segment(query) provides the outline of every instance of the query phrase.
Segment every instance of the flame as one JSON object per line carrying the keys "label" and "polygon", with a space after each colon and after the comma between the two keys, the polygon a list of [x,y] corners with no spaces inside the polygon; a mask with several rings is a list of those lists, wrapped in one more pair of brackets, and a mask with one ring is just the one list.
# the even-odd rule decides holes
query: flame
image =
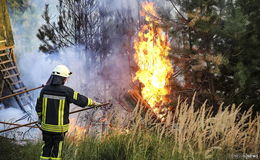
{"label": "flame", "polygon": [[68,132],[69,137],[75,141],[78,141],[84,139],[84,138],[86,135],[86,131],[88,127],[82,127],[76,124],[76,119],[74,118],[70,118],[70,126]]}
{"label": "flame", "polygon": [[102,118],[98,121],[100,122],[104,122],[108,120],[109,119],[105,117],[103,118]]}
{"label": "flame", "polygon": [[[87,131],[91,128],[94,126],[92,125],[88,125],[83,127],[77,124],[77,119],[75,118],[70,118],[70,126],[68,132],[68,138],[74,141],[75,142],[79,142],[77,141],[85,140],[83,139],[87,137],[85,136],[89,136],[88,135]],[[105,117],[104,117],[99,120],[100,123],[96,123],[94,124],[103,125],[101,124],[105,122],[109,119]]]}
{"label": "flame", "polygon": [[139,68],[134,77],[133,81],[137,80],[143,84],[141,92],[143,99],[145,99],[150,106],[152,110],[157,116],[157,117],[161,119],[165,116],[162,113],[163,108],[159,107],[170,102],[166,97],[170,92],[170,87],[166,86],[169,84],[170,78],[173,73],[173,68],[171,62],[168,57],[170,46],[167,35],[163,31],[162,29],[155,25],[155,23],[158,23],[158,16],[155,10],[153,2],[143,2],[142,5],[142,9],[140,13],[141,16],[144,16],[145,20],[147,23],[141,26],[140,30],[137,37],[134,42],[134,46],[135,52],[134,58]]}

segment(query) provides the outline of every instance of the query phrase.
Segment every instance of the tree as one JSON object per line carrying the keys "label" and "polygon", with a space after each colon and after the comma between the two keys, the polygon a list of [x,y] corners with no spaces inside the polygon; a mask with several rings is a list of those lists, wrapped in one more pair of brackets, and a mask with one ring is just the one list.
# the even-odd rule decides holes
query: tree
{"label": "tree", "polygon": [[[116,49],[118,53],[124,47],[124,43],[128,43],[127,47],[131,45],[131,38],[133,35],[134,30],[136,26],[132,17],[131,10],[126,11],[124,10],[118,10],[112,9],[102,5],[96,0],[60,0],[58,7],[58,17],[57,21],[52,22],[49,13],[47,4],[45,10],[43,17],[45,24],[41,26],[38,32],[37,36],[41,41],[40,50],[46,53],[51,53],[55,52],[59,49],[64,48],[71,46],[84,46],[86,50],[91,50],[93,54],[92,56],[93,60],[96,60],[98,56],[100,60],[104,59],[106,56],[113,53]],[[128,51],[122,51],[123,54]],[[126,42],[125,39],[129,39]]]}
{"label": "tree", "polygon": [[45,19],[45,23],[39,30],[37,37],[44,43],[40,46],[40,50],[46,53],[50,53],[55,52],[59,49],[65,47],[77,45],[83,45],[86,49],[90,49],[94,51],[98,49],[96,45],[96,41],[98,40],[100,24],[100,14],[98,8],[98,1],[94,0],[72,0],[74,1],[68,0],[60,0],[58,7],[58,14],[59,14],[57,22],[51,22],[51,20],[48,9],[48,5],[47,4],[43,16],[44,21]]}
{"label": "tree", "polygon": [[181,91],[186,96],[191,96],[192,91],[197,91],[199,104],[208,99],[210,104],[217,105],[223,101],[230,103],[234,102],[239,103],[244,102],[246,108],[250,107],[252,104],[259,105],[259,79],[255,75],[260,72],[257,70],[259,62],[259,56],[255,53],[259,52],[259,44],[257,22],[257,9],[259,9],[259,2],[242,0],[237,1],[227,0],[174,0],[170,0],[172,7],[176,14],[176,19],[170,19],[171,16],[164,16],[166,25],[172,25],[169,31],[173,46],[172,57],[175,63],[176,70],[180,69],[183,73],[185,84],[181,85],[175,83],[177,91]]}
{"label": "tree", "polygon": [[235,34],[233,36],[237,39],[236,44],[236,55],[231,57],[230,56],[230,61],[234,64],[232,68],[234,75],[234,82],[237,87],[235,92],[234,97],[235,102],[238,102],[243,99],[243,103],[249,106],[251,105],[255,105],[254,109],[260,111],[259,107],[260,105],[260,53],[259,55],[260,47],[260,15],[259,17],[260,2],[256,0],[238,0],[236,3],[238,8],[242,11],[242,14],[246,17],[245,28],[239,35]]}
{"label": "tree", "polygon": [[176,15],[174,20],[170,18],[165,19],[166,25],[173,25],[169,29],[169,35],[172,42],[172,56],[175,66],[175,70],[180,72],[183,77],[185,84],[179,84],[175,81],[174,91],[178,91],[175,93],[181,93],[185,97],[192,97],[195,90],[198,96],[197,101],[199,105],[207,99],[211,105],[216,106],[223,100],[223,94],[219,87],[220,70],[222,66],[228,62],[225,56],[225,52],[217,48],[215,44],[225,44],[227,39],[223,36],[221,36],[221,31],[225,22],[225,16],[228,11],[229,13],[230,5],[229,1],[213,0],[204,1],[196,0],[191,1],[187,0],[182,1],[178,0],[175,1],[169,0]]}

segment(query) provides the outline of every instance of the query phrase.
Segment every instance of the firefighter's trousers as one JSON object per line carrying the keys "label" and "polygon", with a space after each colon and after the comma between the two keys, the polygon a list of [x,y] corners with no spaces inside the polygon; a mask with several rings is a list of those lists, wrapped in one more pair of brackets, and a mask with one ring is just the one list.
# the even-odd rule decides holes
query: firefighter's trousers
{"label": "firefighter's trousers", "polygon": [[42,132],[43,138],[44,143],[42,147],[42,152],[40,158],[40,160],[62,160],[61,156],[62,152],[63,143],[65,135],[65,133],[60,133],[46,132],[44,131]]}

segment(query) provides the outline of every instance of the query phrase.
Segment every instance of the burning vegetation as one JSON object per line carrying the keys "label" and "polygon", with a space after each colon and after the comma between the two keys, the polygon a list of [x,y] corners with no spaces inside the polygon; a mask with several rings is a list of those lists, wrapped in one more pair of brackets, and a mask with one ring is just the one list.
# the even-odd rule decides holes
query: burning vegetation
{"label": "burning vegetation", "polygon": [[[219,50],[230,46],[223,47],[228,41],[221,35],[213,34],[214,25],[218,25],[214,18],[210,17],[211,13],[207,3],[196,8],[192,8],[194,1],[187,3],[191,9],[185,13],[186,1],[184,8],[182,1],[175,1],[180,5],[176,7],[173,1],[168,1],[176,12],[177,23],[172,19],[163,19],[161,12],[157,12],[156,4],[152,2],[136,3],[140,6],[139,17],[131,17],[133,11],[125,11],[125,8],[119,11],[109,10],[106,3],[101,8],[98,0],[83,0],[77,1],[65,0],[58,3],[58,22],[52,22],[47,5],[43,16],[45,23],[39,29],[37,36],[42,43],[39,48],[43,53],[54,54],[62,49],[77,46],[83,47],[81,53],[86,54],[87,60],[77,59],[76,63],[71,63],[78,69],[84,68],[77,62],[90,63],[84,69],[95,68],[89,72],[81,70],[76,79],[86,80],[88,87],[81,81],[77,81],[79,88],[91,92],[92,96],[105,102],[112,99],[113,108],[109,107],[99,108],[97,112],[91,107],[89,112],[70,118],[70,128],[65,138],[64,159],[91,159],[95,160],[106,159],[124,159],[128,160],[141,159],[233,159],[243,155],[252,155],[254,160],[259,158],[260,138],[260,117],[257,112],[254,116],[253,107],[246,111],[242,110],[240,105],[224,106],[224,97],[234,97],[242,93],[236,85],[230,85],[236,77],[232,74],[237,71],[231,69],[229,73],[225,73],[220,69],[224,65],[226,51]],[[35,159],[40,153],[41,141],[36,144],[27,144],[20,149],[24,155],[19,155],[25,159]],[[177,74],[183,76],[179,84],[175,78]],[[229,85],[234,88],[235,94],[226,89]],[[199,27],[203,24],[208,24],[205,31]],[[121,99],[125,102],[132,100],[132,104],[120,103]],[[241,62],[241,74],[246,70]],[[119,3],[119,1],[111,1],[111,4]],[[224,21],[224,17],[219,17],[219,21]],[[115,60],[124,65],[116,65]],[[259,95],[259,90],[255,89],[254,92]],[[172,29],[176,29],[176,33],[172,34]],[[247,50],[241,46],[243,53]],[[217,10],[216,15],[220,9],[213,5]],[[20,126],[15,123],[8,123],[12,125]],[[241,56],[240,52],[233,55]],[[87,73],[85,77],[79,74]],[[174,25],[174,27],[161,27]],[[182,7],[180,12],[177,7]],[[220,24],[225,26],[227,22]],[[2,122],[5,126],[8,122]],[[252,84],[257,85],[253,80]],[[195,90],[198,96],[194,95]],[[130,100],[124,97],[127,95]],[[237,31],[235,35],[237,41]],[[73,60],[69,56],[68,60]],[[20,130],[12,130],[16,132]]]}
{"label": "burning vegetation", "polygon": [[169,98],[166,97],[170,95],[171,90],[170,85],[170,79],[173,73],[173,67],[171,62],[168,57],[170,46],[167,35],[161,28],[156,25],[158,23],[156,17],[158,17],[155,8],[154,3],[150,2],[145,2],[141,4],[142,8],[140,14],[145,20],[145,24],[142,25],[135,40],[134,45],[135,52],[134,59],[137,65],[138,65],[138,69],[134,76],[133,81],[138,81],[142,84],[141,91],[142,98],[146,101],[153,112],[158,118],[162,120],[165,116],[167,110],[164,106],[170,102]]}

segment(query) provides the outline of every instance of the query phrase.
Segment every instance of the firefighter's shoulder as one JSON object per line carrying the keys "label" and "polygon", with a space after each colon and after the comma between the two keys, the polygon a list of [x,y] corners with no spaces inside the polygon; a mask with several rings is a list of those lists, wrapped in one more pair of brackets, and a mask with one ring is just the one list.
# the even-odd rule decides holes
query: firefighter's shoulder
{"label": "firefighter's shoulder", "polygon": [[71,88],[67,86],[60,86],[62,87],[64,91],[66,91],[67,94],[72,95],[74,94],[74,90]]}

